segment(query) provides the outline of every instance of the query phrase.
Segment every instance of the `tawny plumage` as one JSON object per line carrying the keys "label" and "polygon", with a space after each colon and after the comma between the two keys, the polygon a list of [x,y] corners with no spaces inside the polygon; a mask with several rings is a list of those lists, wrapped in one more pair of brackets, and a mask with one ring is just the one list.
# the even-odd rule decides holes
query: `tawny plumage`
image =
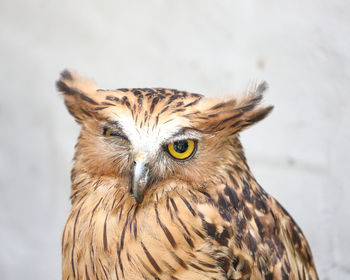
{"label": "tawny plumage", "polygon": [[62,279],[134,279],[284,279],[318,279],[310,250],[306,240],[298,226],[280,204],[259,186],[248,167],[238,135],[245,128],[265,118],[273,107],[261,107],[262,94],[267,86],[263,83],[237,97],[228,100],[206,98],[201,95],[170,89],[161,88],[101,90],[93,83],[83,79],[68,71],[64,71],[57,83],[58,90],[62,92],[67,108],[81,126],[81,132],[78,140],[71,177],[72,185],[71,197],[72,207],[64,230],[62,244]]}

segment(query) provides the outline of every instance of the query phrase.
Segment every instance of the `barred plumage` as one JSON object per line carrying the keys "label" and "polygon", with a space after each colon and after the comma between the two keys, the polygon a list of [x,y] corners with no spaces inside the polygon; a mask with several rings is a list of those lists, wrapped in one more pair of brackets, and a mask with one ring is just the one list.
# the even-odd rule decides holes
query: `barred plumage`
{"label": "barred plumage", "polygon": [[[57,84],[58,90],[62,92],[67,108],[82,128],[78,141],[71,175],[72,185],[71,199],[72,208],[64,230],[62,242],[62,279],[273,279],[318,279],[308,244],[299,227],[282,207],[259,186],[248,167],[238,135],[242,130],[266,117],[273,108],[260,105],[266,85],[261,84],[244,96],[227,100],[209,99],[197,94],[163,88],[100,90],[94,83],[80,78],[71,72],[65,70]],[[191,156],[178,158],[166,148],[173,144],[179,155],[194,145]]]}

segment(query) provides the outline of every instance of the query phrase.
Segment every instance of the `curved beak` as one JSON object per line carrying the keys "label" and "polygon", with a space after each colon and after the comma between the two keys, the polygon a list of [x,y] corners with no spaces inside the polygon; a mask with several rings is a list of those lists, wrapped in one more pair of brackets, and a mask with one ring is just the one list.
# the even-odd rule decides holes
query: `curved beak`
{"label": "curved beak", "polygon": [[148,187],[149,183],[149,169],[146,163],[145,158],[143,154],[136,156],[134,165],[131,172],[130,188],[130,192],[131,196],[135,197],[137,203],[141,203],[143,201],[144,193],[145,189]]}

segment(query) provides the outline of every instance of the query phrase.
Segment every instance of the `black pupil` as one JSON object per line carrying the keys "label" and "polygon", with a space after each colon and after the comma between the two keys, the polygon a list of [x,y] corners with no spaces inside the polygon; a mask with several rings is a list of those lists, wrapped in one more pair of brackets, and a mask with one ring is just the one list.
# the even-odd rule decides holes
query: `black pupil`
{"label": "black pupil", "polygon": [[174,150],[178,153],[183,153],[187,151],[188,147],[188,141],[184,140],[180,141],[175,141],[173,145],[174,145]]}

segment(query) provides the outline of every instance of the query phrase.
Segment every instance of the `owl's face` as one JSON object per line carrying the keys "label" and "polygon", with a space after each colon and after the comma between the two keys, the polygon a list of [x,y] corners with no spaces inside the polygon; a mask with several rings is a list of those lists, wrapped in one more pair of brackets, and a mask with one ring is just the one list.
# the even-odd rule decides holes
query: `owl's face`
{"label": "owl's face", "polygon": [[171,183],[176,182],[176,188],[185,187],[189,184],[193,187],[203,188],[211,180],[218,180],[226,165],[233,164],[235,160],[241,160],[242,152],[237,136],[240,130],[262,119],[271,111],[272,107],[262,108],[258,107],[265,85],[261,84],[252,92],[240,99],[221,100],[207,99],[200,95],[181,91],[166,89],[122,89],[110,91],[100,90],[92,83],[78,78],[66,70],[57,84],[59,90],[64,92],[65,102],[68,109],[82,127],[76,150],[75,160],[81,170],[90,176],[99,178],[106,177],[116,181],[118,187],[123,188],[140,203],[147,197],[151,199],[153,195],[162,192],[173,191]]}

